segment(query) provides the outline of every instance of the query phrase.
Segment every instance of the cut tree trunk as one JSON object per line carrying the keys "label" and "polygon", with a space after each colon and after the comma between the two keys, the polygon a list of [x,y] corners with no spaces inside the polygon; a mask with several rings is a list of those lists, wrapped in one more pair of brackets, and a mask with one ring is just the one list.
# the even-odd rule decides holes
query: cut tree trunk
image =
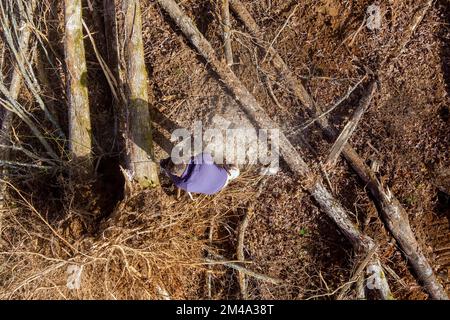
{"label": "cut tree trunk", "polygon": [[144,52],[142,34],[142,26],[140,6],[138,0],[123,0],[123,10],[125,13],[124,31],[125,36],[124,41],[124,47],[126,66],[126,86],[127,98],[126,119],[127,123],[126,134],[126,148],[127,156],[126,163],[127,170],[131,177],[143,188],[153,187],[159,184],[158,173],[158,167],[155,161],[153,149],[152,129],[149,110],[148,77],[144,57]]}
{"label": "cut tree trunk", "polygon": [[[448,296],[437,279],[428,261],[423,254],[421,248],[417,242],[410,226],[408,216],[404,208],[392,193],[386,190],[377,179],[375,174],[365,163],[365,162],[351,146],[347,144],[342,151],[342,154],[370,191],[380,209],[381,215],[387,227],[399,244],[405,256],[413,268],[418,278],[423,284],[425,288],[433,299],[448,299]],[[299,79],[290,71],[287,65],[275,49],[269,48],[273,65],[285,80],[291,89],[313,118],[317,117],[320,111],[316,107],[314,102]],[[230,0],[231,7],[260,46],[264,51],[264,37],[257,24],[251,15],[239,0]],[[326,118],[322,118],[318,123],[326,137],[330,141],[335,141],[338,135],[335,129],[330,126]],[[417,19],[415,15],[412,22],[412,26],[417,26]]]}
{"label": "cut tree trunk", "polygon": [[85,174],[92,172],[92,156],[91,125],[87,81],[87,69],[85,57],[85,51],[83,39],[82,12],[82,5],[81,0],[65,0],[65,57],[67,72],[67,87],[69,110],[69,147],[71,159],[74,163],[75,170]]}
{"label": "cut tree trunk", "polygon": [[[222,82],[231,92],[249,118],[257,128],[278,128],[278,125],[270,119],[251,93],[245,87],[232,71],[218,59],[211,45],[200,32],[189,17],[184,14],[179,6],[172,0],[157,0],[160,5],[169,15],[188,39],[218,75]],[[304,186],[331,220],[335,222],[341,231],[351,243],[357,253],[364,255],[368,254],[375,244],[371,238],[361,233],[350,219],[346,211],[343,207],[330,193],[324,186],[320,178],[309,167],[291,143],[281,131],[278,144],[281,151],[281,155],[292,171],[304,180]],[[387,286],[387,281],[385,275],[379,275],[378,283],[383,283],[383,287]],[[375,254],[373,263],[377,265],[381,265]]]}

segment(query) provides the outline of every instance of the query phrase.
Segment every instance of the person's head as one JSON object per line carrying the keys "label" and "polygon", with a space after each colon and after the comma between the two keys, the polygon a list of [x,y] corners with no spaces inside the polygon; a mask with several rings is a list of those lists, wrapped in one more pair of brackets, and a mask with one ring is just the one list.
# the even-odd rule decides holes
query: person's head
{"label": "person's head", "polygon": [[177,176],[181,176],[184,172],[186,168],[186,164],[183,163],[179,164],[175,164],[170,157],[162,160],[161,160],[160,164],[163,169],[167,172],[173,175]]}

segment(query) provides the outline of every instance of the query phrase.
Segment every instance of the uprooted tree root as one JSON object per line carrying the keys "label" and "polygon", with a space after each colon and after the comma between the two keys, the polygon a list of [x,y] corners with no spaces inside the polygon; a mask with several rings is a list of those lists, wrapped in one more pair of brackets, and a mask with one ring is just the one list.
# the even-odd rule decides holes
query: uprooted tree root
{"label": "uprooted tree root", "polygon": [[[49,208],[39,209],[33,206],[32,196],[20,191],[10,183],[11,202],[3,210],[3,220],[2,241],[0,245],[0,263],[2,267],[0,274],[0,299],[196,299],[205,296],[205,281],[207,272],[212,270],[213,281],[221,281],[227,258],[216,259],[222,254],[208,241],[208,233],[212,220],[220,224],[228,214],[232,213],[240,206],[247,203],[256,193],[256,185],[261,181],[253,171],[242,173],[242,178],[216,197],[200,196],[193,202],[186,195],[176,199],[173,187],[144,190],[131,195],[118,204],[110,216],[100,220],[93,234],[85,226],[87,222],[93,223],[95,219],[84,218],[80,207],[67,208],[61,212],[61,216],[54,219],[49,219]],[[67,286],[71,279],[68,272],[75,265],[81,272],[79,287],[74,290]],[[70,189],[76,192],[90,192],[88,187]],[[205,259],[211,253],[215,259]]]}
{"label": "uprooted tree root", "polygon": [[[114,216],[114,223],[107,219],[96,236],[86,236],[76,240],[70,240],[73,231],[77,229],[79,222],[76,218],[71,219],[71,225],[52,227],[41,219],[40,214],[29,202],[22,207],[10,208],[4,215],[2,248],[0,254],[2,269],[0,276],[1,290],[0,295],[1,299],[32,299],[67,298],[90,299],[98,298],[121,299],[159,299],[168,297],[173,298],[196,298],[197,278],[201,276],[205,267],[201,256],[205,247],[205,242],[201,236],[209,222],[206,217],[198,216],[186,207],[186,201],[177,201],[161,192],[150,190],[138,194],[120,204]],[[68,277],[67,270],[71,264],[82,268],[80,287],[76,290],[69,290],[66,286]]]}

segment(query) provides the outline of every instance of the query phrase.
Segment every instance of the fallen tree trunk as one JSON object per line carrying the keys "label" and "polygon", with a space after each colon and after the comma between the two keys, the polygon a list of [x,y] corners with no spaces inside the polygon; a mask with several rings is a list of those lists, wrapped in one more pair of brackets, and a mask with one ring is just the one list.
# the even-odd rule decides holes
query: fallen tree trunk
{"label": "fallen tree trunk", "polygon": [[123,5],[123,11],[125,12],[124,33],[124,47],[126,66],[126,88],[127,96],[126,119],[126,164],[127,170],[131,177],[143,188],[153,187],[159,184],[158,173],[158,167],[155,161],[153,149],[153,144],[151,122],[149,110],[148,79],[144,57],[144,52],[142,34],[142,26],[140,6],[138,0],[124,0]]}
{"label": "fallen tree trunk", "polygon": [[[193,23],[191,19],[184,14],[179,6],[172,0],[157,0],[160,5],[170,16],[188,39],[213,69],[227,88],[231,91],[243,110],[257,127],[266,129],[279,127],[278,125],[270,119],[251,93],[245,87],[231,70],[218,59],[211,45],[204,37]],[[368,254],[375,244],[371,238],[361,233],[355,225],[351,221],[346,211],[342,206],[329,192],[324,186],[320,179],[309,167],[294,147],[282,132],[280,133],[279,142],[279,147],[283,158],[293,172],[305,181],[304,187],[312,196],[319,205],[322,210],[335,222],[341,231],[348,239],[357,253],[365,255]],[[387,286],[387,281],[384,274],[379,274],[379,281],[383,283]],[[377,265],[380,265],[378,258],[375,257],[372,262]]]}
{"label": "fallen tree trunk", "polygon": [[67,87],[69,118],[69,147],[71,159],[75,164],[74,169],[80,173],[87,174],[93,172],[93,167],[91,151],[92,147],[91,134],[91,125],[87,81],[87,69],[85,57],[85,50],[83,41],[82,8],[81,0],[65,0],[65,59],[67,71]]}
{"label": "fallen tree trunk", "polygon": [[[442,286],[438,281],[430,265],[424,255],[410,227],[408,216],[404,208],[391,192],[386,191],[376,177],[374,173],[365,163],[365,162],[351,146],[347,144],[342,151],[342,154],[358,175],[363,182],[367,186],[375,200],[380,210],[383,219],[388,229],[398,242],[405,256],[413,268],[419,280],[433,299],[449,299]],[[271,47],[269,50],[271,54],[273,64],[282,77],[285,79],[290,88],[305,107],[312,117],[317,117],[320,110],[317,109],[313,100],[308,93],[301,82],[289,69],[287,65],[278,53]],[[262,49],[265,50],[263,41],[264,37],[257,24],[250,14],[239,0],[230,0],[231,9],[235,12]],[[335,129],[330,126],[325,118],[318,120],[318,124],[329,141],[335,141],[338,135]],[[413,20],[414,30],[417,25],[418,18],[415,17]]]}

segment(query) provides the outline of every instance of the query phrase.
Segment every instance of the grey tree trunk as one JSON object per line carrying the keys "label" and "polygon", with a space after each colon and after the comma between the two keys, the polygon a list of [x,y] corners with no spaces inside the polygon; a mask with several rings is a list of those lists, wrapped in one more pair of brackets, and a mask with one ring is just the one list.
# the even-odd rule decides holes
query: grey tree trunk
{"label": "grey tree trunk", "polygon": [[92,172],[92,136],[87,81],[87,70],[85,56],[85,50],[83,41],[82,20],[82,7],[81,0],[65,0],[65,59],[67,71],[67,90],[69,109],[69,148],[71,157],[74,162],[75,167],[85,173]]}
{"label": "grey tree trunk", "polygon": [[125,14],[124,30],[125,34],[124,48],[126,65],[126,88],[127,96],[126,119],[127,124],[126,131],[126,153],[127,169],[135,181],[143,188],[153,187],[159,184],[158,173],[158,167],[154,158],[151,120],[149,110],[148,77],[144,57],[144,52],[142,34],[142,25],[140,5],[138,0],[124,0],[123,5],[123,10]]}

